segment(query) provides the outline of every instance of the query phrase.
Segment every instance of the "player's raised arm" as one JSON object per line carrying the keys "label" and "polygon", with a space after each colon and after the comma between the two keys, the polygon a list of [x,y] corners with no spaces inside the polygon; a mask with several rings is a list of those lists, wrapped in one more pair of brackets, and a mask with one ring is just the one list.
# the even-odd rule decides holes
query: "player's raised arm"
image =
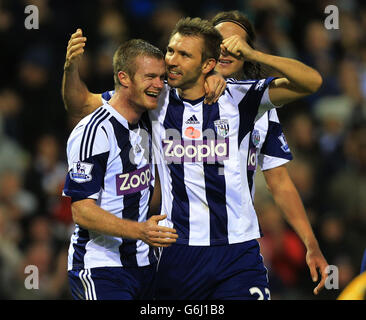
{"label": "player's raised arm", "polygon": [[246,60],[260,63],[272,67],[282,75],[282,77],[275,80],[270,84],[269,94],[271,101],[274,105],[282,105],[314,93],[319,89],[322,83],[322,77],[316,70],[294,59],[276,56],[263,53],[250,47],[244,39],[237,35],[235,35],[228,38],[224,39],[221,45],[222,50],[226,50],[227,51],[235,56],[243,56]]}
{"label": "player's raised arm", "polygon": [[81,58],[84,52],[84,48],[86,43],[86,37],[83,36],[81,29],[77,29],[77,32],[73,33],[68,43],[64,68],[62,83],[62,95],[65,107],[68,112],[70,117],[75,121],[79,120],[88,114],[92,112],[102,104],[101,94],[94,94],[90,92],[84,82],[80,79],[78,65]]}

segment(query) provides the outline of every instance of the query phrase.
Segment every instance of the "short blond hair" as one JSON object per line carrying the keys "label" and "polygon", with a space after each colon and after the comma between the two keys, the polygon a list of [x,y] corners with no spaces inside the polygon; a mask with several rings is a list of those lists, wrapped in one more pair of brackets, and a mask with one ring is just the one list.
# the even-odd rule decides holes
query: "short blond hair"
{"label": "short blond hair", "polygon": [[115,87],[119,87],[120,85],[118,74],[121,70],[125,72],[133,79],[137,69],[136,64],[136,58],[139,56],[146,56],[153,57],[159,60],[164,60],[164,55],[162,51],[158,48],[144,40],[140,39],[133,39],[123,43],[119,46],[114,54],[113,59],[114,79]]}

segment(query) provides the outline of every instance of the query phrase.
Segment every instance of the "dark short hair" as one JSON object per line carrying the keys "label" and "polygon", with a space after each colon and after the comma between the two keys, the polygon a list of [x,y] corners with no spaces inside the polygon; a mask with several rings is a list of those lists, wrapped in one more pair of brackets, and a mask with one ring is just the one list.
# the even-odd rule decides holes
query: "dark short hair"
{"label": "dark short hair", "polygon": [[247,41],[250,46],[253,47],[256,37],[255,31],[254,27],[246,15],[237,10],[231,10],[233,11],[229,11],[221,12],[215,15],[211,20],[212,24],[216,26],[221,23],[226,22],[231,22],[235,23],[245,30],[248,36]]}
{"label": "dark short hair", "polygon": [[171,34],[170,38],[171,38],[178,33],[184,36],[201,37],[204,41],[204,47],[202,53],[202,61],[212,58],[218,61],[220,54],[220,45],[222,41],[222,37],[220,33],[215,29],[211,22],[197,17],[195,18],[187,17],[179,20],[176,25]]}
{"label": "dark short hair", "polygon": [[113,59],[114,76],[114,80],[115,86],[121,86],[118,77],[118,72],[122,71],[126,72],[132,79],[136,73],[137,67],[135,61],[138,56],[146,56],[155,58],[160,60],[164,60],[164,55],[162,51],[158,48],[144,40],[140,39],[132,39],[123,43],[119,46],[114,54]]}

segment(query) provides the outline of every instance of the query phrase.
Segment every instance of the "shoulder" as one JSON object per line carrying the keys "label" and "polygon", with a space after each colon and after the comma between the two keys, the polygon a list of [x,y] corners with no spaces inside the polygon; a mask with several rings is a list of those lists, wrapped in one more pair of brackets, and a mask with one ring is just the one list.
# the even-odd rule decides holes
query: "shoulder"
{"label": "shoulder", "polygon": [[87,158],[96,152],[100,153],[108,151],[108,137],[110,129],[109,130],[110,125],[108,119],[110,118],[110,114],[104,105],[97,109],[92,113],[81,120],[74,128],[69,137],[67,145],[67,150],[68,156],[74,155],[81,160]]}
{"label": "shoulder", "polygon": [[238,87],[236,88],[242,87],[249,88],[253,87],[254,90],[258,91],[262,91],[266,89],[272,81],[276,79],[275,77],[270,77],[266,78],[260,79],[255,79],[239,80],[232,78],[227,79],[226,82],[228,87]]}
{"label": "shoulder", "polygon": [[257,99],[261,98],[271,82],[275,78],[269,77],[270,78],[260,79],[239,80],[231,78],[226,80],[227,85],[225,93],[227,93],[234,99],[241,99],[248,94],[251,97]]}
{"label": "shoulder", "polygon": [[108,126],[109,122],[109,118],[112,116],[111,113],[111,107],[106,104],[103,104],[103,105],[96,109],[95,111],[84,118],[76,125],[74,131],[79,133],[88,131],[89,132],[95,132],[95,130],[99,129],[102,127]]}
{"label": "shoulder", "polygon": [[245,88],[248,90],[252,85],[258,82],[258,80],[238,80],[233,78],[229,78],[226,80],[227,88],[234,90],[237,90]]}
{"label": "shoulder", "polygon": [[226,81],[227,84],[230,85],[249,85],[249,86],[259,81],[256,79],[239,80],[237,79],[232,78],[228,78]]}

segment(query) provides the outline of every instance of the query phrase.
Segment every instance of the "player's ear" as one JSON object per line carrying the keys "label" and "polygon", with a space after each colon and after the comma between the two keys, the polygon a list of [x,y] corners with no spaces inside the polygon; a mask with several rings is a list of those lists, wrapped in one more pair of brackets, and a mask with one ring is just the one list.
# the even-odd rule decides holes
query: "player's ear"
{"label": "player's ear", "polygon": [[210,72],[215,68],[217,62],[214,58],[210,58],[206,60],[202,65],[202,71],[204,74],[208,74]]}
{"label": "player's ear", "polygon": [[118,73],[118,77],[119,81],[122,86],[127,88],[128,87],[129,87],[131,80],[129,76],[126,72],[122,71],[119,71]]}

